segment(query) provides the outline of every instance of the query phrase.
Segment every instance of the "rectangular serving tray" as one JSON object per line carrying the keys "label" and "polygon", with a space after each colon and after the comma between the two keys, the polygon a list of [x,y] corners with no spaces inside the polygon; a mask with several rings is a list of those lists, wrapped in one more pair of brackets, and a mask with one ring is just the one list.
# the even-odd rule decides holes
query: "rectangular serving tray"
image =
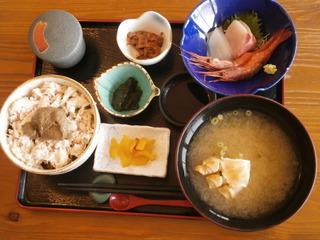
{"label": "rectangular serving tray", "polygon": [[[70,182],[89,183],[97,176],[102,173],[93,172],[93,155],[82,166],[75,170],[66,174],[55,176],[46,176],[33,174],[21,171],[17,192],[17,200],[20,206],[24,208],[43,210],[81,211],[85,211],[114,214],[141,215],[166,217],[202,219],[198,212],[191,208],[163,206],[148,206],[138,207],[125,212],[119,212],[112,210],[108,203],[98,204],[93,201],[87,193],[64,190],[56,185],[60,182]],[[83,84],[96,100],[96,96],[93,89],[93,79],[100,76],[104,72],[111,67],[122,62],[128,61],[122,54],[119,49],[116,42],[116,33],[119,22],[105,21],[80,21],[82,26],[87,49],[84,57],[78,65],[68,69],[59,69],[48,63],[44,62],[38,58],[35,59],[34,72],[35,76],[47,74],[52,74],[63,75],[74,79]],[[167,178],[155,178],[114,174],[118,184],[130,184],[154,186],[179,186],[176,175],[174,153],[177,142],[182,129],[169,123],[161,113],[157,98],[155,98],[144,112],[135,117],[125,119],[114,117],[108,114],[98,105],[102,122],[138,125],[146,125],[156,127],[166,127],[171,130],[170,141],[170,149],[167,174]],[[161,88],[164,82],[172,75],[187,71],[182,61],[178,47],[172,46],[171,50],[164,60],[155,65],[144,67],[150,75],[157,87]],[[257,93],[282,103],[283,99],[283,86],[282,81],[267,91]],[[174,44],[179,45],[182,34],[182,23],[171,23]]]}

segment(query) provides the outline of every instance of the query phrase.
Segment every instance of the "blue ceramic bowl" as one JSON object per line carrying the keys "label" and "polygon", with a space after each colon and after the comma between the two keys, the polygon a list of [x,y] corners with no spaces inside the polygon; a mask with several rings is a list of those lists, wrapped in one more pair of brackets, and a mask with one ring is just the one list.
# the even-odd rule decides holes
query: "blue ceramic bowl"
{"label": "blue ceramic bowl", "polygon": [[199,5],[194,8],[186,20],[183,29],[183,36],[181,42],[181,48],[185,50],[190,51],[202,56],[207,56],[207,41],[206,37],[208,32],[214,28],[221,25],[224,21],[234,14],[254,10],[262,21],[262,29],[263,33],[272,35],[278,30],[282,28],[288,28],[295,34],[277,47],[268,62],[277,66],[278,71],[272,75],[267,74],[261,71],[249,79],[243,80],[236,82],[208,82],[213,77],[208,77],[204,81],[204,74],[194,72],[196,71],[204,71],[198,67],[189,64],[187,58],[191,55],[181,51],[183,61],[190,74],[201,84],[212,91],[223,95],[246,94],[253,94],[259,91],[266,90],[278,83],[284,76],[293,62],[296,53],[297,41],[296,33],[293,21],[286,10],[278,3],[272,0],[235,0],[231,1],[219,0],[204,0]]}
{"label": "blue ceramic bowl", "polygon": [[[160,89],[155,86],[150,76],[144,68],[139,65],[132,62],[125,62],[114,66],[108,70],[99,77],[94,80],[95,92],[100,103],[105,110],[109,113],[115,116],[120,117],[131,117],[136,115],[140,113],[147,108],[152,99],[160,94]],[[119,111],[115,110],[112,106],[112,100],[114,91],[122,84],[131,77],[135,78],[138,82],[138,85],[142,91],[142,94],[139,103],[139,108],[135,110],[125,111]]]}

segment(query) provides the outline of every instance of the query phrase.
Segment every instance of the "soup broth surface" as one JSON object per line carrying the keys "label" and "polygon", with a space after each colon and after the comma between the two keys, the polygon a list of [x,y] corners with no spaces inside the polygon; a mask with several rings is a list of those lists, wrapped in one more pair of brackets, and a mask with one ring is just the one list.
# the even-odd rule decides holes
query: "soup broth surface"
{"label": "soup broth surface", "polygon": [[[240,218],[253,218],[262,216],[274,211],[283,203],[287,196],[291,193],[297,178],[299,166],[293,145],[288,136],[279,124],[276,123],[272,118],[261,112],[242,109],[225,112],[207,121],[199,128],[191,142],[188,152],[188,170],[192,184],[202,200],[206,202],[216,211],[229,217]],[[221,157],[221,151],[224,151],[224,157],[233,158],[241,158],[251,161],[250,178],[248,186],[240,191],[233,199],[227,199],[215,189],[210,189],[204,177],[193,169],[207,158],[212,156]]]}

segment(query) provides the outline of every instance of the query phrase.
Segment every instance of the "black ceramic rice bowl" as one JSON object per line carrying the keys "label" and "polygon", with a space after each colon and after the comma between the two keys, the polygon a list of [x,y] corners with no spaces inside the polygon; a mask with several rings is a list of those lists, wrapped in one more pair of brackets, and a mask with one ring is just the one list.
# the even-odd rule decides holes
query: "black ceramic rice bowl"
{"label": "black ceramic rice bowl", "polygon": [[[282,105],[272,100],[262,97],[254,95],[238,95],[221,98],[208,104],[196,113],[183,130],[179,139],[176,151],[176,168],[179,181],[182,189],[186,197],[200,214],[209,220],[221,226],[235,230],[250,231],[265,229],[279,224],[291,217],[301,208],[308,198],[312,190],[314,184],[316,173],[316,159],[315,150],[311,138],[302,123],[288,110]],[[218,212],[201,199],[190,180],[190,175],[188,172],[188,149],[194,135],[202,124],[212,117],[229,110],[240,109],[248,109],[258,111],[270,116],[278,122],[289,137],[296,152],[297,159],[299,163],[299,170],[295,186],[292,193],[286,199],[283,205],[274,212],[264,216],[250,219],[231,218]]]}

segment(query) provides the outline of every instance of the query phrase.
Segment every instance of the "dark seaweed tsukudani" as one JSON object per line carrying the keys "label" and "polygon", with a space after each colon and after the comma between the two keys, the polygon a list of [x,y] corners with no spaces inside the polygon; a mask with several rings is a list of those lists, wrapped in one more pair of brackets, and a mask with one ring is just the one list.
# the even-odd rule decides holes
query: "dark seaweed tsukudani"
{"label": "dark seaweed tsukudani", "polygon": [[112,107],[117,111],[124,111],[135,110],[139,108],[139,101],[141,97],[142,93],[142,91],[138,84],[137,80],[131,77],[127,80],[127,81],[120,85],[120,87],[116,89],[113,95],[112,102]]}

